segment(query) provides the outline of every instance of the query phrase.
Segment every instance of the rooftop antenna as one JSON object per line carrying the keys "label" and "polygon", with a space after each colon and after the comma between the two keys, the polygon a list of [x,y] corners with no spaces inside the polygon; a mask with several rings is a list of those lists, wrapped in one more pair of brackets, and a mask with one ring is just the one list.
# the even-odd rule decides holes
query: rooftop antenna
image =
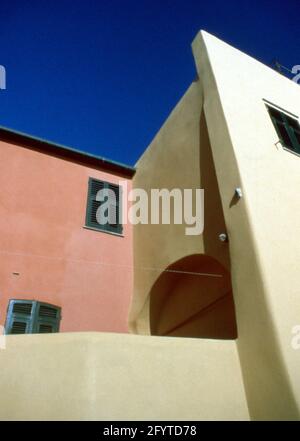
{"label": "rooftop antenna", "polygon": [[281,74],[287,77],[289,77],[290,76],[286,73],[288,72],[289,74],[293,74],[293,73],[290,69],[283,65],[276,59],[274,60],[273,60],[271,64],[275,69],[277,71]]}

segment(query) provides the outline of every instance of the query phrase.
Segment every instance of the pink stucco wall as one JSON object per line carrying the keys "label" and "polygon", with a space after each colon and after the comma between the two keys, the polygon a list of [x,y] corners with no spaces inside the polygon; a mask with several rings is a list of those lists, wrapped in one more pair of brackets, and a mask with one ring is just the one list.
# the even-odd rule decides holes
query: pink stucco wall
{"label": "pink stucco wall", "polygon": [[128,180],[128,189],[132,188],[130,179],[109,172],[53,156],[6,142],[0,140],[0,313],[0,324],[4,326],[8,300],[22,298],[48,302],[62,307],[62,318],[60,331],[96,331],[127,332],[127,318],[133,283],[132,227],[128,224],[123,227],[123,237],[113,235],[84,228],[89,176],[116,184],[120,180]]}

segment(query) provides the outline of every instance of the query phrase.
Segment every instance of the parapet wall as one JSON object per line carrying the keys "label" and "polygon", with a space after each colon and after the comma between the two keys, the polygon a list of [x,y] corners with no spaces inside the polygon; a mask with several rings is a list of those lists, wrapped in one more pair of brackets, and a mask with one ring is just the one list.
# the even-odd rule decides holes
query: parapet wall
{"label": "parapet wall", "polygon": [[157,337],[102,333],[63,333],[43,335],[39,334],[11,336],[6,337],[6,349],[0,349],[0,364],[1,368],[0,385],[0,420],[206,420],[214,420],[249,419],[235,341],[228,341]]}

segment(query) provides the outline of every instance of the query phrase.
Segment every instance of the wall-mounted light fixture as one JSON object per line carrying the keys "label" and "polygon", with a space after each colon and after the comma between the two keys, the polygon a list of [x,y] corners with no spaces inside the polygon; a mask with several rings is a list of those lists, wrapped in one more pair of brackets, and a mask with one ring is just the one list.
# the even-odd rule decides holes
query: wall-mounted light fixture
{"label": "wall-mounted light fixture", "polygon": [[240,187],[236,187],[238,188],[235,188],[235,197],[239,198],[239,199],[243,197],[242,189]]}
{"label": "wall-mounted light fixture", "polygon": [[221,233],[219,236],[219,240],[222,242],[228,242],[228,237],[226,233]]}

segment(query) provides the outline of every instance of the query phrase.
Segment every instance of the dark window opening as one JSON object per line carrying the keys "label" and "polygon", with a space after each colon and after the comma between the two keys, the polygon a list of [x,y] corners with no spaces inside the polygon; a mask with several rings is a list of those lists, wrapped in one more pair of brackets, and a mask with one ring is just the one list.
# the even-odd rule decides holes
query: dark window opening
{"label": "dark window opening", "polygon": [[268,110],[275,128],[280,139],[284,147],[292,151],[300,154],[300,127],[298,119],[292,117],[283,112],[272,107],[268,106]]}

